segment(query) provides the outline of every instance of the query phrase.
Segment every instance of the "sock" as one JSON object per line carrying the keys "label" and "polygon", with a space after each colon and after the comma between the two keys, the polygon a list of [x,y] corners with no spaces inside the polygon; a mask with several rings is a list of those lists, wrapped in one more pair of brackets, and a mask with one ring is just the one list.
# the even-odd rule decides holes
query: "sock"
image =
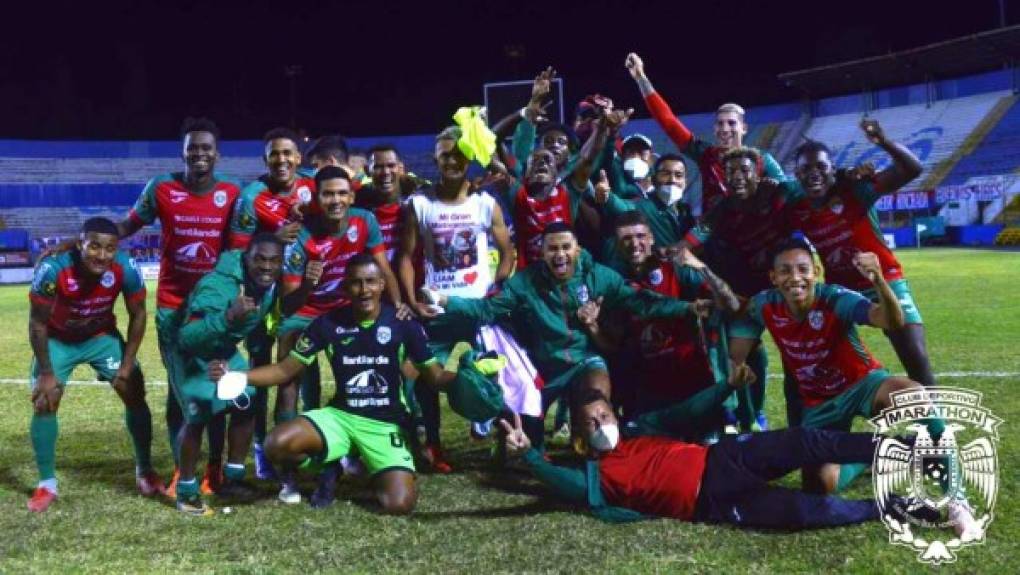
{"label": "sock", "polygon": [[183,414],[172,387],[169,387],[166,404],[166,417],[167,433],[175,467],[178,467],[180,446],[178,440],[180,430],[183,424]]}
{"label": "sock", "polygon": [[242,462],[241,464],[228,462],[224,469],[224,476],[227,480],[238,481],[244,479],[245,473],[245,466]]}
{"label": "sock", "polygon": [[58,420],[56,414],[43,414],[33,413],[30,425],[30,436],[35,456],[38,471],[41,480],[55,479],[55,453],[58,430]]}
{"label": "sock", "polygon": [[150,411],[148,405],[143,403],[141,407],[134,409],[125,409],[125,422],[133,443],[137,471],[144,472],[152,469],[151,458],[152,423]]}
{"label": "sock", "polygon": [[199,484],[196,478],[193,478],[186,480],[182,478],[178,480],[177,487],[177,499],[180,501],[184,501],[198,496],[199,492]]}
{"label": "sock", "polygon": [[842,463],[840,466],[839,477],[837,485],[837,491],[843,491],[855,478],[866,470],[869,464],[861,463]]}
{"label": "sock", "polygon": [[59,493],[58,492],[57,487],[57,478],[51,478],[40,481],[37,486],[38,487],[44,488],[55,494]]}

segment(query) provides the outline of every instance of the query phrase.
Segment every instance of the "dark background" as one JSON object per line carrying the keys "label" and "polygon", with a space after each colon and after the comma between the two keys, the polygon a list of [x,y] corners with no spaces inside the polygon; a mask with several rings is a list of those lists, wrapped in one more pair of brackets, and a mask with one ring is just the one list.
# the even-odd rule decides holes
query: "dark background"
{"label": "dark background", "polygon": [[[530,79],[546,65],[553,65],[565,79],[568,116],[576,100],[593,91],[608,94],[620,105],[640,107],[638,94],[622,63],[629,50],[643,55],[649,76],[678,112],[708,111],[727,99],[753,105],[795,100],[804,95],[775,80],[778,73],[901,50],[998,27],[999,1],[935,2],[876,0],[803,2],[732,0],[723,1],[615,2],[597,0],[586,2],[386,2],[294,1],[188,2],[93,2],[5,5],[5,31],[0,39],[0,138],[95,139],[175,139],[183,116],[207,115],[219,122],[226,139],[256,139],[271,126],[291,123],[291,82],[284,69],[295,64],[296,124],[313,135],[335,131],[354,136],[431,133],[446,125],[457,106],[481,102],[483,82]],[[1005,23],[1013,23],[1013,7],[1005,5]]]}

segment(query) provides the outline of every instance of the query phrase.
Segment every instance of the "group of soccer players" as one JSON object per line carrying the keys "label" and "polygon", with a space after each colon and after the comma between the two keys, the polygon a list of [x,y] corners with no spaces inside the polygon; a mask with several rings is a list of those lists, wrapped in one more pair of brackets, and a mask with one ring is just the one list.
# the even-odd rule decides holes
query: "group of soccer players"
{"label": "group of soccer players", "polygon": [[[455,468],[440,446],[440,397],[464,368],[463,354],[482,350],[481,328],[500,328],[523,359],[509,363],[515,385],[532,385],[542,400],[539,412],[512,408],[509,400],[494,419],[472,422],[475,436],[496,435],[497,452],[518,455],[557,493],[612,521],[649,515],[754,526],[798,528],[852,523],[878,517],[875,501],[848,501],[833,495],[873,460],[871,435],[849,433],[852,421],[888,407],[891,392],[934,383],[926,353],[923,324],[900,265],[881,239],[873,203],[919,176],[922,165],[905,147],[889,140],[876,120],[861,121],[866,137],[890,156],[890,167],[837,170],[824,142],[807,141],[794,152],[795,173],[788,177],[768,153],[744,145],[748,128],[742,107],[729,103],[718,107],[711,144],[694,136],[655,89],[636,53],[624,62],[648,110],[681,153],[659,153],[643,135],[620,136],[632,112],[597,94],[583,99],[570,126],[544,119],[554,70],[539,73],[526,107],[492,125],[499,141],[483,177],[468,177],[471,158],[487,157],[469,125],[446,128],[436,138],[434,157],[439,176],[434,185],[408,173],[395,146],[377,146],[368,152],[367,174],[351,167],[343,138],[325,136],[304,152],[295,133],[279,127],[264,136],[266,174],[244,187],[216,173],[220,131],[207,119],[187,119],[182,129],[184,170],[152,179],[122,223],[95,217],[85,222],[77,242],[41,259],[31,289],[32,433],[40,479],[28,508],[44,512],[56,499],[57,407],[72,368],[87,362],[124,400],[141,494],[173,496],[180,511],[198,516],[213,513],[202,495],[253,498],[245,463],[253,449],[256,478],[278,480],[280,501],[301,502],[297,473],[306,468],[319,474],[311,505],[329,505],[339,475],[368,471],[383,512],[408,514],[416,505],[415,458],[442,474]],[[151,464],[152,422],[136,357],[146,325],[145,288],[135,264],[118,249],[118,240],[159,219],[163,230],[155,328],[169,383],[166,413],[176,472],[167,487]],[[766,368],[761,334],[771,333],[783,363],[788,429],[769,431],[763,410]],[[572,445],[586,461],[583,471],[552,465],[544,453],[545,413],[557,400],[569,417]],[[856,325],[883,328],[910,377],[892,377],[858,338]],[[337,385],[334,398],[321,406],[318,353],[328,360]],[[244,393],[225,399],[217,390],[230,372],[246,372]],[[130,316],[126,341],[116,328],[112,303],[122,293]],[[803,491],[770,487],[768,481],[802,468]],[[686,194],[691,165],[701,173],[701,197]],[[266,388],[278,386],[270,432]],[[208,438],[206,473],[197,474],[203,435]],[[931,433],[941,434],[942,422],[931,420]]]}

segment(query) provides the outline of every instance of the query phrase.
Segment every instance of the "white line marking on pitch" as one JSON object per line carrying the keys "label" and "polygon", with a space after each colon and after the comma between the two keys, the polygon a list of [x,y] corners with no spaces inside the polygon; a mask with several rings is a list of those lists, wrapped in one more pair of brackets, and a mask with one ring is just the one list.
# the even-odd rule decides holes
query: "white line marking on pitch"
{"label": "white line marking on pitch", "polygon": [[[1020,372],[975,371],[970,372],[964,371],[954,371],[934,374],[935,378],[953,378],[976,377],[1002,378],[1015,377],[1020,377]],[[108,382],[92,380],[73,380],[68,382],[69,385],[96,386],[109,386]],[[31,381],[23,378],[0,378],[0,384],[15,384],[26,385]],[[166,381],[154,380],[156,381],[147,381],[145,385],[149,385],[158,387],[167,385]],[[767,379],[783,379],[783,374],[769,374]],[[323,383],[336,383],[326,379]],[[896,374],[900,376],[904,376],[907,374]]]}

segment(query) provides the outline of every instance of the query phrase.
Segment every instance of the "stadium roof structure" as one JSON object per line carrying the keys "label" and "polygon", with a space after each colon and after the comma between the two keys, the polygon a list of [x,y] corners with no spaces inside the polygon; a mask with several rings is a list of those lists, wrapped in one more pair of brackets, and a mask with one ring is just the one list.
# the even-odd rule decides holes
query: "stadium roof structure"
{"label": "stadium roof structure", "polygon": [[778,74],[778,79],[786,86],[803,90],[810,98],[817,98],[926,82],[951,77],[977,73],[1013,66],[1020,61],[1020,24],[974,34],[903,51],[830,65]]}

